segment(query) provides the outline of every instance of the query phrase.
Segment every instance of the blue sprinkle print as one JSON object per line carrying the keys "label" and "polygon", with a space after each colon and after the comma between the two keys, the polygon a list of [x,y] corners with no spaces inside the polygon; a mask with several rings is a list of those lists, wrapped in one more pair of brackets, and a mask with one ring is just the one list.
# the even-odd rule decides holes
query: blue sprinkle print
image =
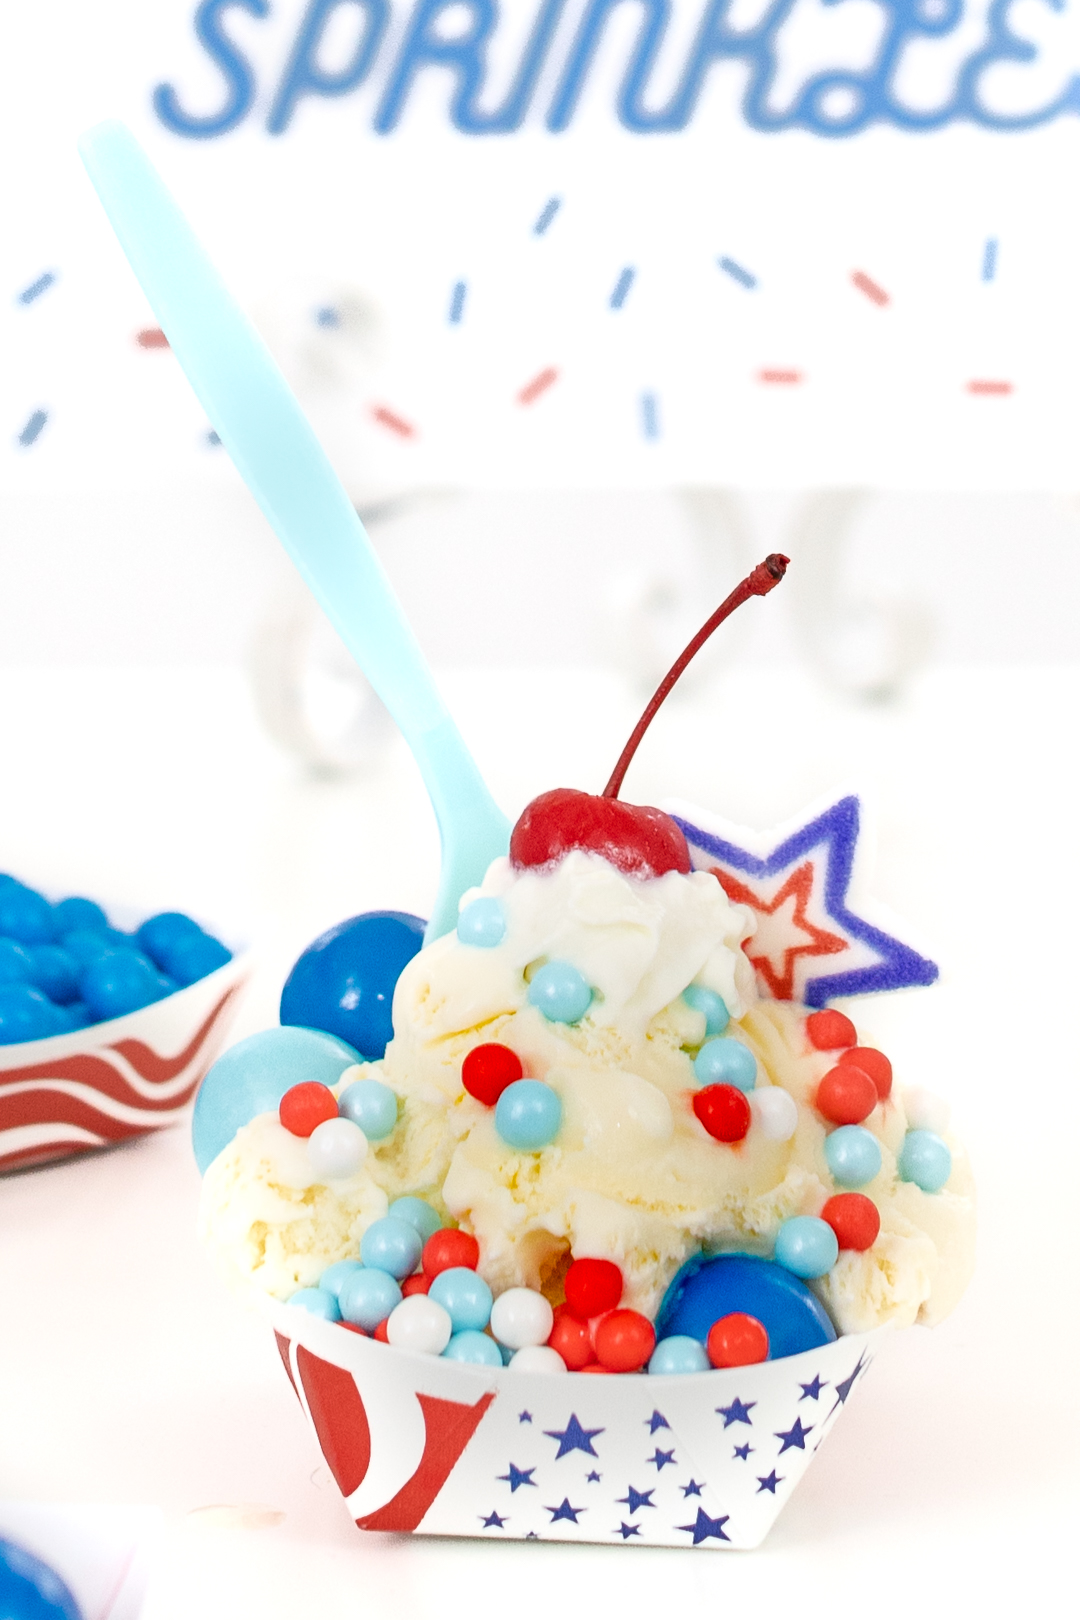
{"label": "blue sprinkle print", "polygon": [[34,444],[41,433],[48,419],[48,413],[44,410],[34,410],[18,436],[18,444],[23,447],[28,447]]}
{"label": "blue sprinkle print", "polygon": [[990,237],[985,243],[983,256],[981,277],[984,282],[989,282],[995,279],[997,266],[998,248],[998,240]]}
{"label": "blue sprinkle print", "polygon": [[453,287],[448,317],[450,324],[460,324],[462,320],[467,289],[465,281],[457,281]]}
{"label": "blue sprinkle print", "polygon": [[610,307],[614,310],[622,309],[636,275],[635,269],[628,266],[622,270],[610,298]]}
{"label": "blue sprinkle print", "polygon": [[17,301],[25,305],[31,304],[53,285],[57,278],[54,272],[46,271],[35,281],[21,291],[17,297]]}
{"label": "blue sprinkle print", "polygon": [[331,306],[323,306],[314,312],[315,324],[323,328],[338,328],[341,324],[341,317],[339,311]]}
{"label": "blue sprinkle print", "polygon": [[731,258],[724,256],[717,260],[720,269],[747,289],[755,289],[758,283],[755,276]]}
{"label": "blue sprinkle print", "polygon": [[533,233],[539,236],[545,233],[555,217],[561,205],[561,198],[554,195],[544,206],[533,227]]}
{"label": "blue sprinkle print", "polygon": [[642,394],[640,402],[642,431],[646,439],[657,440],[660,436],[658,398],[654,393],[649,392]]}

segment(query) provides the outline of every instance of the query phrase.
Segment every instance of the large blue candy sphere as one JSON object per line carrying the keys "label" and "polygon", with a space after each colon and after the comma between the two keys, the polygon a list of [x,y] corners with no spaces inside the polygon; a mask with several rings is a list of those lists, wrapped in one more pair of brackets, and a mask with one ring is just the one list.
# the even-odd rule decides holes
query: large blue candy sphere
{"label": "large blue candy sphere", "polygon": [[417,1229],[407,1221],[389,1215],[372,1223],[364,1233],[361,1243],[361,1256],[364,1266],[384,1271],[400,1281],[415,1271],[420,1262],[423,1244]]}
{"label": "large blue candy sphere", "polygon": [[530,981],[527,994],[530,1004],[539,1010],[549,1021],[570,1024],[578,1022],[587,1012],[592,1000],[592,989],[577,968],[571,963],[561,960],[552,960],[540,967]]}
{"label": "large blue candy sphere", "polygon": [[683,992],[683,999],[690,1007],[704,1015],[706,1022],[706,1036],[714,1036],[721,1034],[729,1022],[730,1016],[726,1003],[718,993],[704,986],[692,983]]}
{"label": "large blue candy sphere", "polygon": [[397,1097],[390,1087],[375,1079],[362,1079],[349,1084],[339,1096],[339,1114],[355,1123],[370,1141],[382,1140],[392,1132],[398,1122]]}
{"label": "large blue candy sphere", "polygon": [[53,1569],[28,1550],[4,1538],[0,1538],[0,1615],[5,1620],[83,1620],[82,1611],[67,1585]]}
{"label": "large blue candy sphere", "polygon": [[201,933],[199,925],[185,914],[173,911],[154,915],[139,926],[136,935],[139,946],[152,959],[161,965],[162,954],[181,938]]}
{"label": "large blue candy sphere", "polygon": [[926,1193],[938,1192],[948,1181],[952,1168],[952,1158],[950,1149],[942,1138],[929,1130],[919,1129],[907,1132],[897,1163],[898,1174],[902,1180],[912,1182]]}
{"label": "large blue candy sphere", "polygon": [[832,1132],[825,1138],[825,1154],[829,1169],[835,1181],[844,1188],[852,1189],[861,1187],[873,1180],[880,1170],[882,1161],[880,1146],[873,1134],[862,1126],[848,1124]]}
{"label": "large blue candy sphere", "polygon": [[701,1255],[690,1260],[677,1273],[664,1298],[655,1324],[658,1341],[677,1334],[704,1342],[713,1323],[732,1312],[745,1312],[761,1322],[769,1335],[770,1360],[799,1353],[834,1341],[837,1334],[823,1306],[806,1285],[789,1271],[767,1260],[743,1255],[726,1255],[709,1259]]}
{"label": "large blue candy sphere", "polygon": [[283,988],[280,1010],[281,1023],[324,1030],[346,1040],[367,1060],[381,1059],[393,1032],[391,1015],[394,990],[401,971],[422,946],[425,924],[421,919],[406,913],[382,911],[363,914],[341,923],[318,938],[297,960]]}
{"label": "large blue candy sphere", "polygon": [[389,1273],[375,1269],[363,1268],[344,1280],[338,1291],[338,1303],[342,1318],[346,1321],[363,1328],[370,1333],[382,1322],[401,1301],[402,1296],[399,1284]]}
{"label": "large blue candy sphere", "polygon": [[53,906],[53,914],[58,938],[75,930],[83,930],[91,932],[100,932],[110,928],[105,911],[95,902],[86,898],[73,896],[62,900]]}
{"label": "large blue candy sphere", "polygon": [[241,1127],[260,1114],[276,1110],[284,1093],[299,1081],[318,1081],[330,1087],[336,1085],[345,1069],[358,1061],[358,1053],[342,1040],[318,1030],[278,1027],[256,1033],[228,1049],[207,1072],[196,1098],[192,1127],[193,1148],[199,1168],[202,1173],[231,1141]]}
{"label": "large blue candy sphere", "polygon": [[486,948],[493,948],[501,943],[506,931],[506,918],[502,903],[497,897],[479,896],[463,909],[459,916],[456,932],[460,943]]}
{"label": "large blue candy sphere", "polygon": [[453,1334],[442,1354],[444,1358],[474,1364],[500,1367],[504,1364],[501,1350],[492,1338],[480,1331],[467,1329]]}
{"label": "large blue candy sphere", "polygon": [[704,1344],[686,1335],[672,1335],[659,1341],[648,1364],[648,1372],[653,1375],[682,1375],[709,1370],[710,1365]]}
{"label": "large blue candy sphere", "polygon": [[744,1091],[752,1091],[756,1085],[757,1063],[753,1054],[744,1043],[731,1037],[722,1036],[707,1041],[700,1049],[694,1063],[694,1075],[701,1085],[724,1084],[732,1085]]}
{"label": "large blue candy sphere", "polygon": [[388,1214],[408,1222],[416,1229],[423,1243],[442,1227],[442,1222],[438,1214],[431,1205],[424,1200],[413,1196],[405,1196],[394,1201],[389,1207]]}
{"label": "large blue candy sphere", "polygon": [[30,960],[32,982],[53,1001],[60,1004],[72,1003],[79,998],[80,965],[62,946],[45,944],[27,948]]}
{"label": "large blue candy sphere", "polygon": [[57,936],[57,927],[52,907],[42,895],[16,882],[0,887],[0,936],[9,937],[28,945],[53,942]]}
{"label": "large blue candy sphere", "polygon": [[290,1296],[289,1304],[303,1309],[312,1314],[332,1322],[341,1321],[341,1314],[336,1295],[321,1287],[302,1289]]}
{"label": "large blue candy sphere", "polygon": [[465,1330],[481,1330],[486,1327],[490,1318],[493,1302],[492,1291],[483,1278],[474,1270],[463,1267],[453,1267],[440,1272],[432,1281],[428,1290],[428,1297],[445,1308],[450,1316],[455,1333]]}
{"label": "large blue candy sphere", "polygon": [[17,983],[31,983],[33,979],[31,949],[11,939],[0,937],[0,984]]}
{"label": "large blue candy sphere", "polygon": [[828,1273],[836,1263],[839,1251],[836,1234],[827,1222],[817,1217],[797,1216],[785,1220],[779,1228],[774,1249],[774,1257],[777,1263],[804,1280],[816,1279]]}
{"label": "large blue candy sphere", "polygon": [[159,952],[157,959],[163,971],[184,988],[207,976],[230,961],[233,955],[220,941],[200,931],[180,936]]}
{"label": "large blue candy sphere", "polygon": [[498,1134],[512,1148],[523,1152],[537,1151],[550,1143],[558,1133],[562,1118],[562,1105],[557,1093],[544,1082],[532,1079],[522,1079],[507,1086],[498,1099],[495,1111],[495,1123]]}
{"label": "large blue candy sphere", "polygon": [[60,1009],[38,990],[28,984],[20,983],[0,984],[0,1045],[10,1045],[42,1039],[65,1032],[71,1027]]}
{"label": "large blue candy sphere", "polygon": [[164,998],[175,989],[139,951],[118,948],[92,962],[81,975],[80,986],[81,995],[96,1020],[108,1020],[137,1010]]}

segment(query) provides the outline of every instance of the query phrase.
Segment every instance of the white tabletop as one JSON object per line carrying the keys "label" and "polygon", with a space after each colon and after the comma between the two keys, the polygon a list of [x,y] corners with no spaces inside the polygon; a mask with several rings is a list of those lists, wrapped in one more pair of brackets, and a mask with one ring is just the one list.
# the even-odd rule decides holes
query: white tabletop
{"label": "white tabletop", "polygon": [[[669,792],[763,826],[793,814],[809,796],[860,781],[877,802],[879,839],[872,891],[908,919],[914,939],[944,964],[939,987],[861,1005],[859,1022],[893,1056],[901,1079],[944,1091],[971,1150],[981,1193],[980,1266],[967,1298],[942,1328],[898,1335],[885,1349],[762,1550],[701,1559],[686,1551],[457,1542],[361,1535],[350,1523],[261,1322],[246,1314],[214,1276],[193,1235],[198,1180],[183,1129],[0,1181],[0,1496],[62,1502],[157,1504],[165,1520],[146,1620],[305,1615],[452,1617],[494,1607],[526,1620],[553,1612],[675,1613],[717,1598],[772,1616],[789,1600],[802,1616],[1032,1611],[1064,1581],[1080,1501],[1075,1147],[1080,1111],[1076,1053],[1058,1028],[1075,999],[1079,881],[1074,851],[1080,671],[937,671],[893,709],[855,709],[827,700],[792,671],[746,670],[665,714],[646,744],[627,795],[647,802]],[[362,781],[305,780],[262,740],[236,672],[36,671],[0,674],[7,766],[0,866],[37,882],[147,906],[180,905],[253,935],[264,962],[237,1031],[272,1022],[282,975],[297,951],[328,923],[381,904],[422,912],[437,870],[434,831],[415,771],[397,746]],[[444,687],[497,795],[510,811],[545,786],[602,784],[637,711],[628,693],[596,673],[490,676],[448,678]]]}

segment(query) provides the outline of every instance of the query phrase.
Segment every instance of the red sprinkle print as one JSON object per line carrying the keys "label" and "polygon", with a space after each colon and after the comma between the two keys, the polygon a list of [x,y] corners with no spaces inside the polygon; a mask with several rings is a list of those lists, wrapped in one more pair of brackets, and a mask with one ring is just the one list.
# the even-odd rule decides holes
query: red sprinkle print
{"label": "red sprinkle print", "polygon": [[880,306],[886,306],[890,301],[889,295],[884,289],[865,273],[861,271],[854,271],[851,275],[852,284],[876,304]]}
{"label": "red sprinkle print", "polygon": [[800,371],[792,369],[772,369],[766,368],[759,371],[758,376],[759,381],[766,384],[775,384],[792,385],[799,384],[803,379],[803,375]]}
{"label": "red sprinkle print", "polygon": [[381,425],[403,438],[414,438],[417,434],[417,428],[408,421],[386,406],[377,405],[372,407],[372,417]]}
{"label": "red sprinkle print", "polygon": [[974,395],[991,396],[989,395],[1002,396],[1013,393],[1014,385],[1006,380],[976,379],[968,382],[966,386],[968,392]]}
{"label": "red sprinkle print", "polygon": [[147,328],[139,331],[136,336],[136,342],[141,348],[149,350],[158,349],[168,349],[170,346],[167,338],[161,328]]}
{"label": "red sprinkle print", "polygon": [[528,405],[532,403],[557,381],[559,373],[555,367],[549,367],[542,371],[521,389],[517,396],[517,402],[522,405]]}

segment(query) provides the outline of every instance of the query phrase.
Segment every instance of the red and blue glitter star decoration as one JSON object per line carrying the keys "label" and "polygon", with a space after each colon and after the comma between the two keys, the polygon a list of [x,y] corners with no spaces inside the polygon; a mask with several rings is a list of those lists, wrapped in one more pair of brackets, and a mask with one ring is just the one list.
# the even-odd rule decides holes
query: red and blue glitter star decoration
{"label": "red and blue glitter star decoration", "polygon": [[758,927],[744,947],[765,996],[822,1009],[832,998],[932,984],[940,972],[934,963],[851,909],[848,899],[860,829],[860,801],[851,794],[791,828],[757,837],[681,804],[670,808],[687,839],[694,868],[714,874],[732,901],[749,907]]}

